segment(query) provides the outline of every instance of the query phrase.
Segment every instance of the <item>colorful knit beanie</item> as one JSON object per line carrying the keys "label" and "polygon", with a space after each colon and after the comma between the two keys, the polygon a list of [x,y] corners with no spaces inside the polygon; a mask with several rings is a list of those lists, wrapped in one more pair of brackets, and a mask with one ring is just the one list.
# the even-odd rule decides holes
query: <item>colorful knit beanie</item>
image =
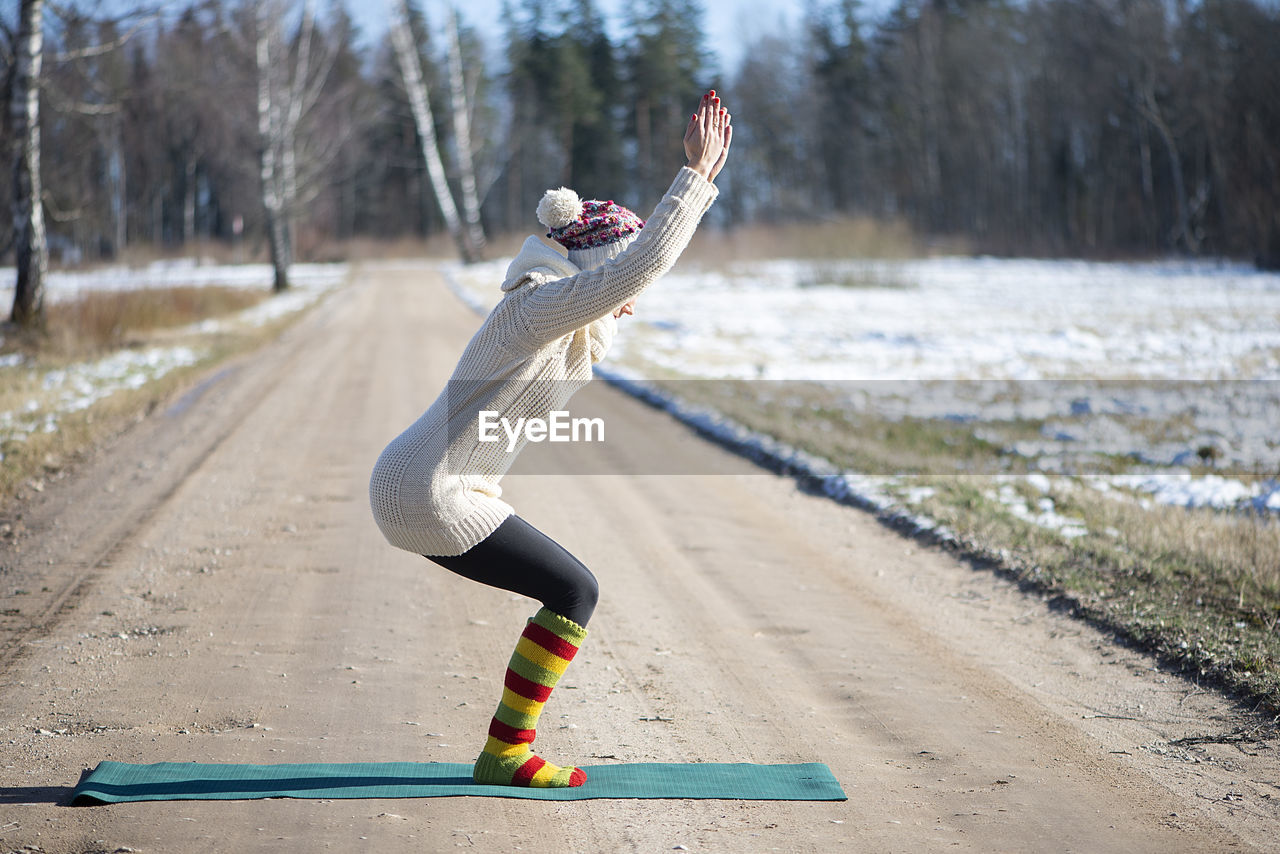
{"label": "colorful knit beanie", "polygon": [[537,217],[549,230],[547,235],[568,249],[569,260],[582,269],[590,269],[617,255],[631,243],[645,224],[634,212],[613,202],[594,200],[582,201],[573,190],[562,187],[545,193],[537,208]]}

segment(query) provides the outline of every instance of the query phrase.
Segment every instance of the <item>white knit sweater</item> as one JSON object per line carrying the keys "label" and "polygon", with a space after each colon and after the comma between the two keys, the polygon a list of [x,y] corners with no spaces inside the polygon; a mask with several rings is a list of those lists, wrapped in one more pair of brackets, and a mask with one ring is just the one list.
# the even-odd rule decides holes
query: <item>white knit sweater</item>
{"label": "white knit sweater", "polygon": [[637,296],[672,267],[719,191],[701,175],[686,167],[682,169],[636,239],[621,254],[586,272],[532,236],[509,268],[502,287],[506,294],[470,341],[446,387],[428,410],[384,449],[370,479],[370,499],[375,519],[391,545],[423,555],[458,555],[470,549],[491,534],[514,510],[500,498],[499,482],[525,444],[523,438],[510,453],[505,442],[479,442],[479,412],[492,411],[516,424],[518,418],[546,418],[592,378],[592,367],[609,349],[616,326],[612,311]]}

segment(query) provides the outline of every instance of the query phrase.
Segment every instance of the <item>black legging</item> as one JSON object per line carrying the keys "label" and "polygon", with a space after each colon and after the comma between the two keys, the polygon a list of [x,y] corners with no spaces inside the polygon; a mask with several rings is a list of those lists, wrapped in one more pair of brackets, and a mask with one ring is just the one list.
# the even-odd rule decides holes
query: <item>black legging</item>
{"label": "black legging", "polygon": [[587,567],[560,545],[516,515],[511,515],[487,538],[463,554],[456,556],[427,556],[431,560],[466,578],[538,600],[550,610],[586,627],[598,599],[598,583]]}

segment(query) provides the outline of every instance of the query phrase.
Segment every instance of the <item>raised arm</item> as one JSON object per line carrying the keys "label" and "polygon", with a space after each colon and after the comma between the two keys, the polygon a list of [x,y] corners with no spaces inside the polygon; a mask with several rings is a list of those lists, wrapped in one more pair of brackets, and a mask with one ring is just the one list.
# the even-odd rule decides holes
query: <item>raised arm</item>
{"label": "raised arm", "polygon": [[622,253],[595,269],[542,284],[522,296],[519,314],[530,334],[540,341],[550,341],[589,324],[636,297],[671,268],[689,242],[699,222],[719,192],[711,182],[724,166],[732,134],[729,115],[712,91],[703,98],[685,133],[684,142],[688,165],[683,167],[633,243]]}

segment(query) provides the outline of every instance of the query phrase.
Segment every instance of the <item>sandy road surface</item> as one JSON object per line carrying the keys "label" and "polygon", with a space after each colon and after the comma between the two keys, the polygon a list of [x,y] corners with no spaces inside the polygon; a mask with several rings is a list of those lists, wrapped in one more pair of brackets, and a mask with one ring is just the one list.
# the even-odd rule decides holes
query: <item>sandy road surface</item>
{"label": "sandy road surface", "polygon": [[261,355],[224,371],[139,425],[70,480],[50,486],[25,512],[26,534],[0,557],[0,852],[34,845],[45,851],[379,851],[769,851],[1217,851],[1280,848],[1280,765],[1274,745],[1171,747],[1176,737],[1225,733],[1246,722],[1227,705],[990,577],[884,530],[868,517],[806,494],[693,437],[682,427],[596,382],[574,403],[606,412],[612,454],[653,446],[689,476],[510,476],[505,492],[522,514],[576,551],[601,578],[604,594],[588,642],[543,716],[540,752],[562,761],[827,761],[851,797],[846,803],[591,801],[564,804],[486,799],[144,803],[79,809],[63,805],[81,770],[105,759],[139,762],[471,761],[496,699],[496,685],[530,602],[464,581],[383,543],[366,506],[367,473],[380,447],[430,401],[477,321],[428,271],[370,269]]}

